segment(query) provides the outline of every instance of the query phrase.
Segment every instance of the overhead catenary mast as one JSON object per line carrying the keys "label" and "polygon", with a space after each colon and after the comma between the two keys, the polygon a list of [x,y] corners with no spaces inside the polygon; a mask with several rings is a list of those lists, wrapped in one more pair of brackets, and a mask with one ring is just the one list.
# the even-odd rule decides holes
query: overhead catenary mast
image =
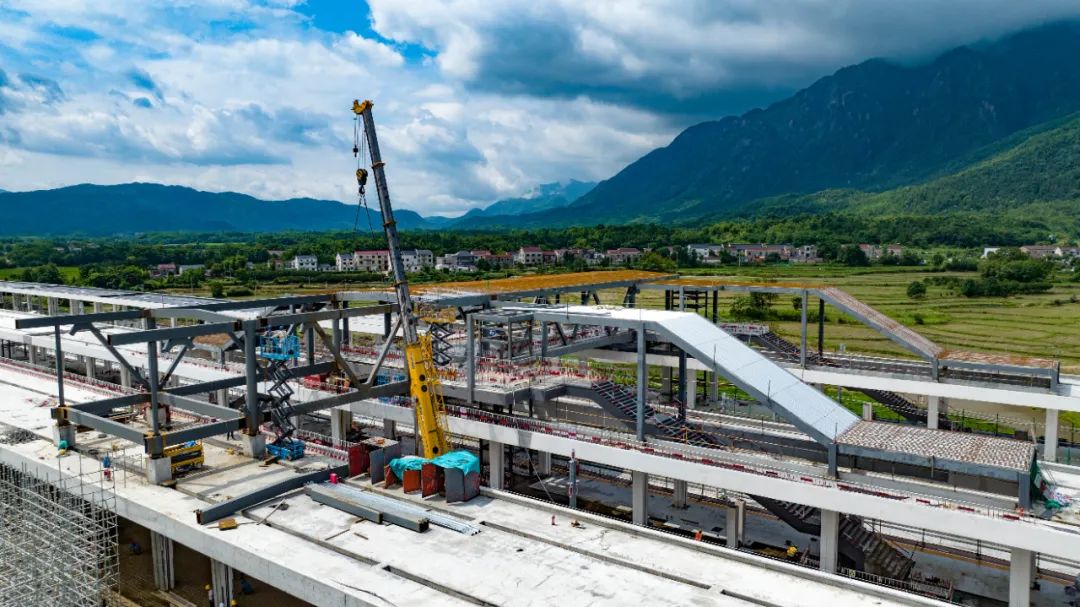
{"label": "overhead catenary mast", "polygon": [[[362,120],[364,133],[371,162],[371,171],[375,184],[387,242],[397,301],[399,305],[411,394],[415,401],[417,416],[417,438],[422,441],[424,456],[430,458],[449,452],[445,415],[437,372],[432,356],[431,335],[418,333],[418,323],[409,289],[384,170],[385,164],[381,158],[372,112],[373,103],[369,100],[361,102],[357,100],[353,102],[353,112]],[[357,176],[362,188],[366,179],[366,172],[358,169]]]}

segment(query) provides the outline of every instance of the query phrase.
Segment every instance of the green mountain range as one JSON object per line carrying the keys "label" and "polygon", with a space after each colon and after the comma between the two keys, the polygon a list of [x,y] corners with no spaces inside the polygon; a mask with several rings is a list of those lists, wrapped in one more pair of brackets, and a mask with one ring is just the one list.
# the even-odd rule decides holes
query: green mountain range
{"label": "green mountain range", "polygon": [[[954,49],[925,64],[905,66],[877,59],[848,67],[767,108],[687,128],[666,147],[652,151],[559,212],[532,213],[515,218],[518,227],[637,222],[690,223],[698,220],[810,210],[842,210],[847,202],[880,212],[911,211],[938,213],[981,206],[988,184],[974,181],[969,173],[989,158],[1004,163],[1011,148],[1028,144],[1028,137],[1058,128],[1066,118],[1080,110],[1080,63],[1070,59],[1080,56],[1080,25],[1061,23],[1022,32],[993,43]],[[1060,195],[1047,188],[1046,179],[1068,181],[1067,175],[1047,176],[1017,171],[992,199],[1013,205]],[[903,188],[922,183],[939,195],[931,201],[916,204],[917,191]],[[1067,135],[1034,141],[1044,148],[1068,144]],[[871,203],[854,192],[882,192],[901,188]],[[945,195],[945,190],[965,187],[972,186],[967,197]],[[1054,161],[1067,162],[1071,154],[1061,150]],[[931,180],[952,175],[954,179],[931,185]]]}
{"label": "green mountain range", "polygon": [[[185,187],[146,183],[113,185],[85,184],[55,189],[23,192],[0,192],[0,235],[62,235],[66,234],[103,235],[169,231],[212,232],[268,232],[286,230],[313,231],[338,230],[381,231],[381,217],[375,202],[366,210],[338,202],[305,198],[269,202],[239,193],[211,193]],[[510,220],[518,214],[567,206],[596,184],[572,180],[565,184],[542,184],[528,197],[496,201],[484,209],[477,209],[459,218],[425,217],[406,209],[395,209],[395,218],[401,230],[435,230],[456,227],[458,223],[494,219],[495,223]]]}
{"label": "green mountain range", "polygon": [[[355,228],[368,231],[369,218],[357,213],[357,206],[337,202],[304,198],[279,201],[265,201],[244,194],[204,192],[185,187],[146,183],[133,183],[109,186],[85,184],[49,190],[0,193],[0,235],[58,235],[69,234],[102,235],[173,231],[210,232],[228,231],[259,232],[290,230],[349,230]],[[402,229],[422,229],[428,226],[421,216],[412,211],[402,210],[394,214]],[[370,210],[370,224],[377,230],[381,230],[380,213]]]}

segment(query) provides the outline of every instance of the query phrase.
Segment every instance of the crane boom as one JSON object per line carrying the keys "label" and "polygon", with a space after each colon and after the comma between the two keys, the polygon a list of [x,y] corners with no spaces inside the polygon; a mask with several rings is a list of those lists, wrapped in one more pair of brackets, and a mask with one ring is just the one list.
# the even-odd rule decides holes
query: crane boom
{"label": "crane boom", "polygon": [[417,433],[423,444],[424,456],[429,458],[449,452],[448,434],[438,375],[432,356],[431,338],[429,334],[420,335],[417,326],[418,320],[415,314],[400,249],[399,239],[381,157],[372,112],[373,102],[354,100],[352,110],[362,121],[371,161],[372,175],[374,179],[388,247],[395,292],[401,315],[407,366],[410,378],[410,390],[415,402],[417,417]]}

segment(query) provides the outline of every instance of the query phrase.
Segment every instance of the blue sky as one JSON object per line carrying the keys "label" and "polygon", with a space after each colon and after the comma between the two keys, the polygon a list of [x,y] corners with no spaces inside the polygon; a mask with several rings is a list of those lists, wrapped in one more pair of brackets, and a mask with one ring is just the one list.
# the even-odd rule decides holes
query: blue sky
{"label": "blue sky", "polygon": [[391,188],[397,205],[425,213],[455,214],[559,180],[602,180],[692,124],[765,105],[845,65],[878,56],[915,62],[957,45],[1080,14],[1076,0],[613,0],[181,0],[150,3],[137,0],[0,1],[0,189],[29,190],[79,183],[164,182],[214,191],[234,190],[270,199],[306,196],[350,201],[354,191],[350,102],[355,97],[372,97]]}

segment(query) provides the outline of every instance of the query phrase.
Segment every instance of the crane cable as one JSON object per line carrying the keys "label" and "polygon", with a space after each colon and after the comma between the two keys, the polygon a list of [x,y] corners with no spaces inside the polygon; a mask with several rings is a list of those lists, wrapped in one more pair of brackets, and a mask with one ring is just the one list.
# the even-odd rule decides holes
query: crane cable
{"label": "crane cable", "polygon": [[370,235],[374,240],[375,236],[371,222],[370,211],[367,204],[365,187],[367,171],[364,167],[368,165],[368,158],[366,142],[366,138],[361,136],[362,127],[360,126],[358,114],[353,116],[354,145],[352,149],[357,165],[356,173],[358,180],[358,201],[356,213],[354,220],[354,232],[358,232],[359,217],[362,207],[367,220]]}

